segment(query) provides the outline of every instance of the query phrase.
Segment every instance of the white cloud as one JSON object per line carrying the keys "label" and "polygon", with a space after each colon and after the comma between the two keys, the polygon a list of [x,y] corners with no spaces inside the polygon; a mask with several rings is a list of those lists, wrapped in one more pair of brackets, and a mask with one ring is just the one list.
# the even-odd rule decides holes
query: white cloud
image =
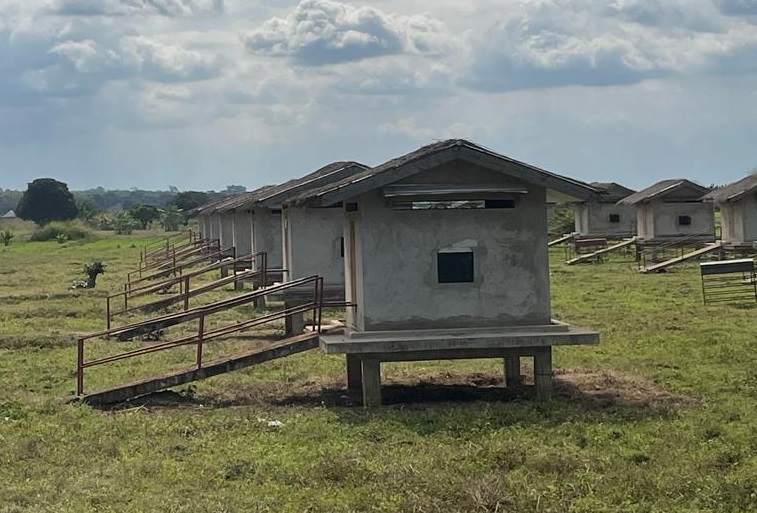
{"label": "white cloud", "polygon": [[753,56],[757,47],[757,33],[743,24],[733,24],[722,18],[710,1],[696,0],[663,2],[659,0],[553,0],[549,1],[521,1],[506,18],[498,22],[483,36],[476,38],[472,51],[472,67],[465,83],[477,89],[495,91],[575,85],[596,86],[631,84],[652,78],[661,78],[672,74],[706,72],[718,63],[729,62],[731,72],[754,69],[737,57],[745,52]]}
{"label": "white cloud", "polygon": [[441,22],[427,15],[402,16],[387,14],[370,6],[358,7],[332,0],[302,0],[286,18],[271,18],[259,28],[243,35],[246,48],[251,52],[267,55],[292,57],[298,64],[313,66],[360,60],[373,57],[406,53],[438,54],[444,52],[446,43]]}
{"label": "white cloud", "polygon": [[224,0],[55,0],[49,8],[50,13],[65,16],[125,16],[154,14],[172,17],[183,17],[203,15],[219,14],[224,11]]}

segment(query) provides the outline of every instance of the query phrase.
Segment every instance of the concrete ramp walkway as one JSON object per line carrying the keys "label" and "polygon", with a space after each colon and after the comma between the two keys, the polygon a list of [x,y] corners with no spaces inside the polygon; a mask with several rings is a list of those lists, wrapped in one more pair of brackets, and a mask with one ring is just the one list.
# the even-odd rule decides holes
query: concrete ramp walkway
{"label": "concrete ramp walkway", "polygon": [[84,394],[73,398],[94,405],[100,405],[113,404],[168,388],[177,386],[223,373],[233,371],[278,358],[313,349],[319,346],[319,332],[311,332],[300,335],[284,339],[257,349],[230,357],[179,370],[102,390]]}
{"label": "concrete ramp walkway", "polygon": [[565,262],[569,265],[590,261],[601,257],[612,252],[629,246],[635,243],[638,237],[632,237],[632,238],[624,240],[618,243],[591,253],[580,255]]}
{"label": "concrete ramp walkway", "polygon": [[713,243],[708,244],[703,247],[684,254],[684,255],[677,257],[658,263],[642,268],[640,272],[647,273],[657,272],[659,271],[697,257],[701,256],[719,249],[723,247],[723,241],[718,241]]}
{"label": "concrete ramp walkway", "polygon": [[571,240],[576,237],[577,233],[573,233],[565,234],[565,235],[558,237],[558,238],[548,242],[548,247],[551,247]]}

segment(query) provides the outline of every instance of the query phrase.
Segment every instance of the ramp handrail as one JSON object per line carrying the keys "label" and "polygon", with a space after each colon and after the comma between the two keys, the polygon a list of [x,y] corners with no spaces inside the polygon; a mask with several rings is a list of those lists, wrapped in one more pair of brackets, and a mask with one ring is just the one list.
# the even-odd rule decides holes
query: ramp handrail
{"label": "ramp handrail", "polygon": [[683,256],[687,253],[687,249],[691,248],[695,248],[700,245],[709,243],[702,240],[702,237],[712,235],[714,243],[715,239],[715,234],[709,230],[703,231],[675,238],[660,244],[656,244],[648,248],[644,247],[639,253],[638,264],[638,269],[642,270],[647,268],[647,253],[651,252],[655,254],[659,253],[664,255],[666,250],[672,249],[676,249],[676,256],[670,258],[675,258]]}
{"label": "ramp handrail", "polygon": [[[188,237],[187,243],[191,243],[197,240],[193,231],[190,229],[185,232],[183,231],[179,233],[167,236],[162,239],[145,244],[140,252],[140,261],[144,261],[154,255],[161,253],[167,254],[172,244],[176,239]],[[157,248],[156,246],[161,246]]]}
{"label": "ramp handrail", "polygon": [[[191,311],[193,315],[187,317],[187,312],[182,313],[180,317],[186,317],[173,325],[198,320],[197,335],[182,337],[178,339],[135,349],[89,361],[85,360],[85,342],[90,339],[111,335],[123,331],[124,327],[83,335],[77,338],[77,395],[82,396],[84,392],[84,372],[86,368],[156,352],[194,344],[197,348],[195,365],[198,369],[202,367],[203,359],[203,345],[205,341],[247,329],[292,315],[312,310],[313,314],[313,330],[317,333],[321,333],[322,313],[323,278],[315,275],[291,282],[251,292],[232,299],[204,306]],[[215,313],[248,303],[257,298],[294,287],[301,287],[310,283],[313,287],[312,300],[303,304],[218,328],[205,330],[205,318]],[[144,322],[134,326],[146,325],[162,320],[176,319],[177,315],[169,315]]]}
{"label": "ramp handrail", "polygon": [[[264,251],[232,259],[228,258],[220,260],[212,264],[179,276],[174,277],[155,283],[136,288],[129,288],[125,286],[125,290],[111,295],[106,298],[106,328],[110,330],[112,318],[117,315],[169,305],[183,301],[185,311],[189,309],[189,298],[204,292],[244,279],[260,276],[262,284],[266,285],[268,276],[267,255]],[[243,274],[237,274],[232,268],[232,275],[209,283],[196,289],[190,289],[190,279],[212,271],[226,267],[234,267],[241,262],[250,262],[253,269]],[[130,307],[129,299],[145,295],[172,287],[179,284],[179,293],[169,296],[148,303]],[[116,310],[113,306],[113,301],[120,298],[123,300],[123,308]]]}
{"label": "ramp handrail", "polygon": [[124,285],[124,289],[131,289],[133,285],[162,278],[166,278],[172,275],[175,277],[183,275],[183,270],[208,261],[220,260],[225,258],[225,252],[215,248],[212,252],[206,253],[196,258],[179,262],[175,265],[156,270],[150,274],[131,279],[131,273],[127,274],[127,281]]}
{"label": "ramp handrail", "polygon": [[127,273],[127,281],[132,281],[132,277],[136,275],[141,278],[143,272],[153,269],[157,269],[174,267],[179,264],[183,260],[196,254],[208,251],[220,251],[220,242],[216,239],[200,239],[179,247],[174,246],[168,249],[166,256],[162,258],[150,261],[144,260],[140,261],[137,269]]}

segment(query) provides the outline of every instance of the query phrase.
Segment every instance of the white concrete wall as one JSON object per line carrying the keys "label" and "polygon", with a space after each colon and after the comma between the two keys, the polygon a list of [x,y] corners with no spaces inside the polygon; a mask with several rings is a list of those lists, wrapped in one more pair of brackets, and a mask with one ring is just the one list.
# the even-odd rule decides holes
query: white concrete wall
{"label": "white concrete wall", "polygon": [[[714,208],[712,202],[692,202],[670,203],[660,201],[652,202],[654,219],[654,239],[690,236],[700,234],[707,234],[703,237],[710,236],[714,238],[715,231],[714,220]],[[687,226],[678,224],[678,217],[688,215],[691,219],[691,224]]]}
{"label": "white concrete wall", "polygon": [[[588,202],[576,205],[576,231],[583,236],[612,237],[626,237],[635,235],[637,222],[635,209],[633,206],[619,205],[612,203]],[[620,221],[616,223],[610,222],[610,214],[616,214],[620,217]]]}
{"label": "white concrete wall", "polygon": [[252,218],[252,252],[267,252],[267,264],[269,268],[281,268],[283,264],[282,251],[282,244],[281,213],[272,211],[268,209],[260,207],[256,207],[253,211]]}
{"label": "white concrete wall", "polygon": [[233,228],[233,239],[237,254],[237,256],[244,256],[252,253],[252,241],[251,237],[252,231],[251,227],[252,223],[251,215],[249,211],[245,209],[234,209]]}
{"label": "white concrete wall", "polygon": [[344,218],[344,211],[340,208],[290,208],[284,210],[282,216],[282,234],[285,251],[283,257],[283,267],[289,270],[289,279],[293,280],[314,275],[323,276],[325,286],[344,286],[344,260],[341,254]]}
{"label": "white concrete wall", "polygon": [[[346,258],[347,297],[358,300],[357,312],[349,317],[350,325],[360,330],[424,329],[549,324],[551,318],[547,242],[546,189],[527,184],[530,193],[518,196],[518,206],[512,209],[434,210],[393,210],[387,207],[380,191],[373,191],[357,198],[358,212],[348,215],[345,246],[349,253],[349,219],[356,219],[356,280],[350,278],[351,257]],[[437,283],[437,252],[453,245],[469,246],[474,254],[474,283]],[[477,169],[450,169],[433,173],[440,182],[475,180],[490,184],[504,181],[502,175]],[[426,177],[418,176],[418,183],[429,182]]]}
{"label": "white concrete wall", "polygon": [[219,235],[221,249],[228,249],[234,247],[233,230],[234,216],[233,211],[226,211],[218,214],[220,226],[220,237]]}
{"label": "white concrete wall", "polygon": [[216,240],[220,239],[220,217],[217,213],[213,213],[208,215],[209,232],[211,240]]}
{"label": "white concrete wall", "polygon": [[744,242],[752,242],[757,241],[757,196],[753,194],[750,194],[741,201],[742,206],[743,230],[743,238]]}

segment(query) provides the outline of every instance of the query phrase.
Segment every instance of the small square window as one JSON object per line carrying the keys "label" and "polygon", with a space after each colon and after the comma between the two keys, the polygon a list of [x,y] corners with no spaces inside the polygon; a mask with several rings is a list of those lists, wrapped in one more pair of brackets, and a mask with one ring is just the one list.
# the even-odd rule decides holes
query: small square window
{"label": "small square window", "polygon": [[462,252],[437,252],[438,283],[462,283],[474,281],[474,255],[472,251],[466,251]]}
{"label": "small square window", "polygon": [[678,216],[678,225],[683,226],[690,226],[691,224],[691,217],[687,215],[681,215],[683,216]]}
{"label": "small square window", "polygon": [[609,214],[609,222],[612,223],[619,223],[620,221],[620,215],[618,214]]}
{"label": "small square window", "polygon": [[358,204],[355,202],[349,202],[344,204],[344,208],[346,212],[354,212],[358,211]]}

